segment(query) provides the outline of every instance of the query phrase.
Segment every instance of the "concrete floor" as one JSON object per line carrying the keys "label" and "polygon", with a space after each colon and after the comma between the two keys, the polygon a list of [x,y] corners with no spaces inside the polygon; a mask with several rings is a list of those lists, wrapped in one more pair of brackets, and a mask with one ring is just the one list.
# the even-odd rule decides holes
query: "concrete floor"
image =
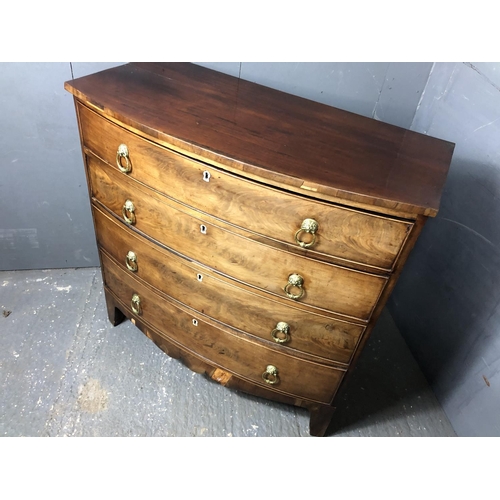
{"label": "concrete floor", "polygon": [[[128,321],[113,328],[107,318],[100,269],[91,269],[0,272],[0,436],[308,436],[308,411],[272,402],[229,390],[202,376],[192,372],[179,362],[168,357]],[[347,389],[338,402],[336,415],[328,431],[328,436],[455,436],[454,432],[388,313],[384,312],[363,354]]]}

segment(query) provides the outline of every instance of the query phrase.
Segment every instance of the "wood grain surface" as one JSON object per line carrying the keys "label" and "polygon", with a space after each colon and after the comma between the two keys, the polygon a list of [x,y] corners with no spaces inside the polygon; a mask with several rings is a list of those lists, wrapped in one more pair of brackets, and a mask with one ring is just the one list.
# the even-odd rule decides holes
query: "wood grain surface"
{"label": "wood grain surface", "polygon": [[305,189],[320,198],[324,195],[377,207],[382,211],[386,208],[412,214],[436,215],[454,147],[450,143],[278,91],[187,63],[131,63],[65,83],[65,88],[92,108],[146,136],[234,171],[241,171],[276,185],[286,185],[293,190]]}
{"label": "wood grain surface", "polygon": [[[291,245],[296,245],[295,234],[304,219],[311,218],[317,221],[319,225],[315,245],[306,253],[312,257],[322,258],[322,254],[332,255],[347,265],[352,262],[366,264],[386,271],[390,271],[401,248],[413,225],[411,221],[399,220],[312,200],[253,182],[225,172],[166,149],[141,138],[103,118],[84,106],[79,105],[79,112],[85,146],[97,156],[118,170],[116,159],[118,146],[123,143],[128,147],[131,170],[126,175],[176,200],[230,223]],[[303,233],[300,238],[307,242],[311,241],[311,236]]]}
{"label": "wood grain surface", "polygon": [[[281,297],[286,297],[284,289],[291,274],[298,273],[303,277],[305,293],[300,302],[314,307],[336,312],[345,316],[368,320],[387,281],[385,277],[368,274],[298,256],[245,238],[205,222],[201,213],[197,219],[181,211],[183,207],[146,188],[89,155],[87,161],[93,197],[120,218],[125,201],[129,199],[134,202],[136,221],[133,227],[157,241],[211,268],[247,284],[252,285]],[[206,226],[206,235],[201,232],[200,225]],[[293,288],[292,292],[298,294],[300,290]]]}
{"label": "wood grain surface", "polygon": [[119,314],[123,317],[127,317],[133,320],[134,325],[138,328],[163,351],[171,357],[179,360],[195,373],[205,374],[213,380],[230,389],[247,393],[262,398],[268,399],[286,404],[300,406],[310,411],[310,435],[315,436],[324,436],[335,408],[326,403],[324,404],[274,391],[237,376],[202,359],[191,351],[181,346],[174,340],[167,337],[158,330],[150,325],[143,322],[141,317],[135,316],[127,307],[109,288],[105,287],[104,291],[108,311],[113,311],[110,319]]}
{"label": "wood grain surface", "polygon": [[[103,267],[104,283],[127,308],[132,317],[140,317],[143,322],[159,329],[166,337],[174,340],[187,349],[195,352],[198,356],[212,364],[257,384],[286,394],[324,403],[330,402],[342,378],[344,371],[316,363],[307,361],[285,354],[281,351],[269,347],[229,329],[218,328],[215,323],[202,318],[198,318],[169,301],[160,297],[152,290],[125,272],[108,259]],[[275,385],[266,384],[261,376],[269,364],[278,368],[279,382]],[[140,296],[140,314],[135,314],[131,309],[130,302],[134,293]]]}
{"label": "wood grain surface", "polygon": [[[348,363],[365,327],[300,309],[284,300],[274,300],[267,294],[260,293],[247,287],[238,286],[230,280],[217,275],[198,263],[186,260],[153,244],[145,238],[141,237],[112,217],[95,207],[93,208],[99,246],[106,253],[101,257],[104,264],[110,257],[127,273],[133,273],[126,268],[125,257],[130,249],[137,255],[137,270],[133,272],[134,276],[143,280],[161,292],[195,310],[225,324],[256,336],[274,345],[279,349],[307,353],[341,363]],[[277,344],[270,334],[280,320],[290,324],[290,340],[285,344]]]}

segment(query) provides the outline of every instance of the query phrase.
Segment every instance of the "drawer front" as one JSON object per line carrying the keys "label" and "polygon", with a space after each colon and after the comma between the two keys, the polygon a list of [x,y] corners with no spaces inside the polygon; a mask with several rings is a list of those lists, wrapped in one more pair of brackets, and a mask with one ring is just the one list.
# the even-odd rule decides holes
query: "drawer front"
{"label": "drawer front", "polygon": [[[221,368],[265,387],[299,397],[327,403],[331,400],[342,378],[344,371],[312,362],[298,359],[262,345],[249,339],[235,335],[220,329],[202,319],[188,313],[155,294],[150,288],[141,284],[110,261],[106,261],[103,270],[105,284],[128,308],[134,314],[186,348]],[[268,365],[274,365],[278,370],[279,383],[273,385],[267,384],[262,377]],[[135,300],[132,305],[134,294]]]}
{"label": "drawer front", "polygon": [[308,251],[320,259],[323,253],[344,261],[358,263],[390,271],[413,223],[383,217],[308,199],[258,184],[218,170],[154,144],[135,135],[108,121],[80,105],[80,117],[84,142],[86,146],[118,171],[116,159],[118,146],[123,143],[127,146],[128,154],[127,160],[120,159],[122,166],[131,168],[127,175],[161,192],[174,199],[233,224],[294,246],[300,246],[297,240],[309,245],[313,240],[311,229],[299,231],[305,219],[314,219],[318,224],[314,242]]}
{"label": "drawer front", "polygon": [[[311,313],[251,292],[247,289],[231,284],[226,280],[219,279],[200,265],[184,260],[138,236],[108,215],[94,207],[94,216],[99,246],[116,261],[124,272],[137,276],[167,295],[200,312],[230,326],[275,343],[278,349],[284,346],[342,363],[348,363],[364,329],[362,326]],[[286,322],[289,326],[288,332],[281,332],[276,327],[279,322]],[[133,251],[132,261],[126,259],[129,251]],[[107,262],[111,260],[103,252],[102,259]]]}
{"label": "drawer front", "polygon": [[[303,294],[299,299],[301,303],[368,321],[387,279],[383,277],[360,272],[298,256],[257,242],[204,222],[202,213],[197,213],[198,218],[184,212],[184,208],[129,179],[100,161],[88,156],[87,161],[93,197],[122,219],[127,200],[132,200],[134,207],[134,213],[125,212],[125,216],[133,220],[133,226],[143,233],[174,250],[235,279],[282,297],[288,297],[284,289],[297,296]],[[302,288],[293,286],[288,282],[292,274],[298,274],[304,279]]]}

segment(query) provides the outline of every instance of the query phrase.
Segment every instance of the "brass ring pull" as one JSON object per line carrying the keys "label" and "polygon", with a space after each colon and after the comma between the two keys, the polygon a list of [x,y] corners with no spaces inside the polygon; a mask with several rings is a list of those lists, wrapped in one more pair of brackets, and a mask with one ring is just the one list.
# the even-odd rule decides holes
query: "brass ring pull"
{"label": "brass ring pull", "polygon": [[273,330],[272,329],[271,335],[274,341],[281,344],[285,343],[290,341],[290,334],[289,336],[290,329],[289,325],[285,322],[278,322]]}
{"label": "brass ring pull", "polygon": [[279,383],[278,369],[274,366],[269,364],[266,368],[266,370],[262,375],[263,380],[267,383],[271,385],[275,385]]}
{"label": "brass ring pull", "polygon": [[142,313],[140,302],[141,302],[140,296],[137,294],[133,294],[131,301],[131,307],[133,312],[138,315],[141,315]]}
{"label": "brass ring pull", "polygon": [[[303,283],[304,281],[303,277],[298,274],[293,273],[288,278],[288,282],[284,288],[284,290],[288,297],[294,300],[299,300],[303,296],[305,291],[303,287]],[[293,287],[300,289],[300,293],[298,294],[291,293],[290,288]]]}
{"label": "brass ring pull", "polygon": [[[301,227],[295,234],[295,240],[297,244],[304,248],[310,248],[315,244],[316,240],[316,233],[319,227],[318,223],[313,219],[307,218],[302,222]],[[303,232],[312,234],[312,240],[307,243],[299,239],[299,235]]]}
{"label": "brass ring pull", "polygon": [[[131,163],[129,157],[129,152],[127,146],[124,144],[119,144],[116,155],[116,162],[117,166],[121,172],[125,173],[129,173],[132,168]],[[122,158],[125,159],[125,166],[123,166],[122,162]]]}
{"label": "brass ring pull", "polygon": [[[122,214],[125,221],[127,223],[131,225],[135,224],[136,220],[135,213],[134,215],[135,207],[131,200],[126,200],[126,201],[123,206],[122,210]],[[130,214],[130,218],[128,215],[126,214]]]}
{"label": "brass ring pull", "polygon": [[129,251],[126,256],[126,266],[130,271],[135,272],[137,271],[138,267],[137,260],[137,256],[133,251]]}

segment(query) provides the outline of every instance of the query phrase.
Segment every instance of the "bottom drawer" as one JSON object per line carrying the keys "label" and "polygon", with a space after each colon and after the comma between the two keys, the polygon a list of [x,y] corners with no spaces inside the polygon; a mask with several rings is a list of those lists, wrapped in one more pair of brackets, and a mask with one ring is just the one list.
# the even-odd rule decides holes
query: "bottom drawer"
{"label": "bottom drawer", "polygon": [[[113,292],[120,301],[127,305],[128,310],[181,345],[210,363],[249,381],[273,390],[300,398],[326,403],[331,401],[344,374],[343,370],[300,359],[277,351],[261,344],[251,338],[226,329],[220,329],[210,319],[176,306],[166,299],[157,295],[154,291],[126,273],[103,255],[103,273],[105,285]],[[273,374],[270,366],[277,368],[277,376]]]}

